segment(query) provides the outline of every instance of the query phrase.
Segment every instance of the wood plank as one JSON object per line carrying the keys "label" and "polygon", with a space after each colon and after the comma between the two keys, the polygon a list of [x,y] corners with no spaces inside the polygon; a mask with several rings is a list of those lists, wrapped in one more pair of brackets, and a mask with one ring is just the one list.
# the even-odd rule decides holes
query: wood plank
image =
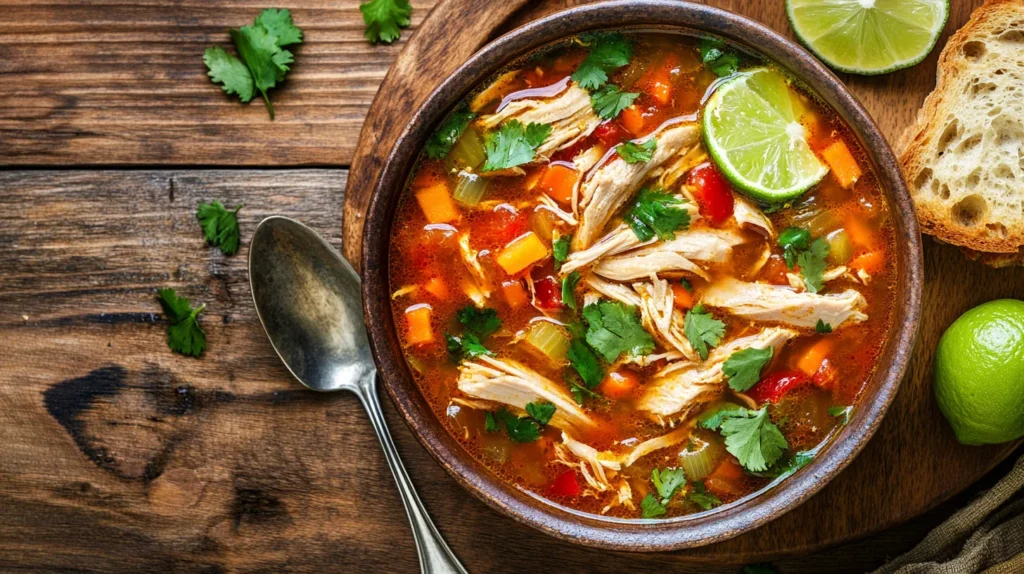
{"label": "wood plank", "polygon": [[246,106],[227,96],[207,78],[201,54],[208,46],[219,45],[233,51],[226,29],[248,24],[268,3],[255,0],[215,1],[101,0],[85,3],[74,0],[1,0],[0,9],[0,131],[0,165],[135,164],[186,165],[348,165],[366,112],[392,60],[438,0],[413,0],[412,25],[393,46],[371,45],[365,40],[358,0],[296,0],[289,4],[296,22],[305,32],[305,42],[296,48],[296,63],[282,86],[271,93],[278,117],[272,123],[260,100]]}

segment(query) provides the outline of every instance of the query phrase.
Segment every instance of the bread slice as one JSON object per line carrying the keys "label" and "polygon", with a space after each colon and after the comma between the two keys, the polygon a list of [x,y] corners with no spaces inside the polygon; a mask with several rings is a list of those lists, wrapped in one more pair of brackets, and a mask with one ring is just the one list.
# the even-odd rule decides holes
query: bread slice
{"label": "bread slice", "polygon": [[968,23],[951,37],[940,55],[936,88],[926,99],[914,125],[905,133],[900,146],[902,163],[923,231],[943,240],[981,253],[977,258],[1007,263],[1008,257],[990,258],[984,254],[1019,254],[1024,246],[1024,0],[989,0],[974,12]]}

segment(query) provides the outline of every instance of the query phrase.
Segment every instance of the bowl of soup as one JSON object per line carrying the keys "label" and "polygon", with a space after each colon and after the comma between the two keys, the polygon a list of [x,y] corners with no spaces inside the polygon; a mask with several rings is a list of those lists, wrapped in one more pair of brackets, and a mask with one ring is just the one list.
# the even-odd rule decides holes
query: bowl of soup
{"label": "bowl of soup", "polygon": [[363,241],[364,305],[373,350],[385,388],[421,443],[464,488],[503,514],[567,541],[618,550],[670,550],[720,541],[759,526],[802,503],[848,465],[877,428],[907,367],[921,309],[921,246],[909,196],[892,151],[868,115],[837,78],[801,48],[753,21],[699,4],[634,1],[587,5],[528,24],[486,46],[443,83],[421,107],[389,155],[369,208]]}

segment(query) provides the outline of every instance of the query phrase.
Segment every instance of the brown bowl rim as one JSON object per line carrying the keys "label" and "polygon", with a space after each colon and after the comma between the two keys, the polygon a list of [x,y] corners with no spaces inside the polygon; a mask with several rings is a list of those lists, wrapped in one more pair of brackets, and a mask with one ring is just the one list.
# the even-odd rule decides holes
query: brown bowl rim
{"label": "brown bowl rim", "polygon": [[[415,114],[391,150],[373,192],[364,228],[362,254],[364,314],[374,357],[386,391],[418,440],[459,484],[498,512],[564,541],[605,549],[632,551],[665,551],[696,547],[726,540],[765,524],[806,501],[846,467],[874,434],[894,397],[906,371],[920,321],[923,268],[921,240],[913,204],[896,157],[875,123],[841,81],[804,49],[761,24],[737,14],[698,4],[657,0],[621,0],[584,5],[558,12],[516,29],[484,46],[435,90]],[[389,295],[388,260],[391,227],[395,208],[413,161],[433,128],[475,85],[518,57],[548,43],[589,30],[634,27],[668,28],[689,33],[719,36],[766,57],[788,71],[828,103],[850,127],[871,159],[896,223],[897,265],[897,301],[891,336],[880,356],[879,366],[868,385],[875,390],[862,395],[850,421],[826,449],[804,468],[765,492],[709,512],[653,522],[617,520],[578,513],[506,484],[470,455],[444,428],[412,380],[394,329]]]}

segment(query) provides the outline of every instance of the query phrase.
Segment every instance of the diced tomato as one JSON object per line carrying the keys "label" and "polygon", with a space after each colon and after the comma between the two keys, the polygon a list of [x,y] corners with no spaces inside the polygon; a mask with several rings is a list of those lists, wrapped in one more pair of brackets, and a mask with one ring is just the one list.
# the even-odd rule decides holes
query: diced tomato
{"label": "diced tomato", "polygon": [[581,492],[581,487],[574,470],[567,470],[556,477],[552,482],[549,488],[549,495],[559,497],[573,497],[578,496]]}
{"label": "diced tomato", "polygon": [[700,214],[713,225],[719,225],[732,216],[734,209],[734,199],[732,189],[711,161],[696,167],[689,174],[687,184],[693,188],[694,196],[698,204]]}
{"label": "diced tomato", "polygon": [[518,211],[506,204],[498,205],[492,212],[483,215],[474,223],[472,237],[481,241],[477,248],[485,247],[493,249],[503,247],[529,230],[529,214],[524,211]]}
{"label": "diced tomato", "polygon": [[747,395],[759,404],[768,402],[776,403],[787,393],[808,383],[810,379],[806,374],[798,370],[787,370],[773,373],[764,377],[748,391]]}
{"label": "diced tomato", "polygon": [[554,276],[548,275],[539,280],[534,280],[534,285],[537,305],[542,308],[547,309],[560,309],[564,306],[562,301],[561,284]]}
{"label": "diced tomato", "polygon": [[593,136],[599,141],[609,147],[614,146],[631,139],[631,135],[626,129],[622,127],[616,122],[612,121],[608,121],[599,125],[593,132]]}

